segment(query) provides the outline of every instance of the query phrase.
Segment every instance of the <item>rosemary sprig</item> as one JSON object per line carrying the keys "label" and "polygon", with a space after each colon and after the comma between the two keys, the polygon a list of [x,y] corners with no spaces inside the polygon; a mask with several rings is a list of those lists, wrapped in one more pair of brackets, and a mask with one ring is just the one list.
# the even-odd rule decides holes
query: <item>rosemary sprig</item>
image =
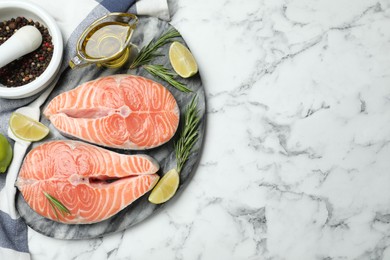
{"label": "rosemary sprig", "polygon": [[149,64],[151,65],[143,65],[143,68],[147,71],[154,76],[162,79],[180,91],[188,93],[188,92],[192,92],[192,90],[188,89],[184,84],[174,79],[175,73],[171,72],[166,68],[162,65],[153,65]]}
{"label": "rosemary sprig", "polygon": [[147,45],[142,48],[130,66],[130,70],[141,66],[147,71],[154,76],[162,79],[181,91],[187,93],[192,91],[183,84],[173,78],[177,75],[168,69],[161,65],[153,65],[149,63],[156,57],[163,55],[157,52],[157,50],[164,45],[170,42],[173,38],[181,36],[179,32],[176,29],[172,28],[162,35],[155,41],[150,41]]}
{"label": "rosemary sprig", "polygon": [[198,132],[198,128],[200,120],[199,114],[199,110],[197,108],[197,101],[195,100],[196,96],[195,96],[187,107],[185,113],[185,118],[182,131],[180,137],[174,145],[177,163],[177,171],[180,173],[189,156],[192,149],[199,137]]}
{"label": "rosemary sprig", "polygon": [[150,63],[152,59],[153,59],[158,56],[162,56],[156,51],[162,46],[171,41],[172,38],[178,37],[181,35],[180,34],[177,30],[172,28],[162,35],[155,41],[150,41],[148,45],[142,47],[140,51],[130,66],[130,70],[140,66]]}
{"label": "rosemary sprig", "polygon": [[57,199],[46,192],[43,192],[45,196],[48,200],[50,205],[54,212],[57,219],[57,220],[59,219],[57,211],[59,211],[60,212],[62,216],[69,215],[71,215],[71,212],[58,200]]}

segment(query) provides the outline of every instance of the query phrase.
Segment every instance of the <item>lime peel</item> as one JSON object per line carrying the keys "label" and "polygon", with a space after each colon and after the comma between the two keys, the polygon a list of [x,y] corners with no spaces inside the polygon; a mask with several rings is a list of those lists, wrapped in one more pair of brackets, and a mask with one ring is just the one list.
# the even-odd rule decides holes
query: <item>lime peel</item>
{"label": "lime peel", "polygon": [[12,160],[13,154],[12,148],[6,137],[4,135],[0,134],[0,173],[5,173]]}

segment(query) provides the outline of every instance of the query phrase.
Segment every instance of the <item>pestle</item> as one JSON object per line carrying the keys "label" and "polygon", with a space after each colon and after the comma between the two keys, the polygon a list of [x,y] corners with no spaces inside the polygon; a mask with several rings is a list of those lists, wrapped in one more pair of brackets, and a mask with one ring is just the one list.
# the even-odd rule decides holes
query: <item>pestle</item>
{"label": "pestle", "polygon": [[42,36],[40,32],[35,26],[28,25],[21,28],[16,32],[7,40],[0,46],[0,68],[17,59],[37,49],[41,45],[42,41]]}

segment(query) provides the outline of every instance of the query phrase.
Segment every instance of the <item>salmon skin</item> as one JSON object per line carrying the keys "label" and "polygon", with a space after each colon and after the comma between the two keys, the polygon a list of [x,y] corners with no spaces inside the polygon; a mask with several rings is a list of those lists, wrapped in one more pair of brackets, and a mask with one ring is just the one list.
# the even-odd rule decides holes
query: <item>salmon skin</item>
{"label": "salmon skin", "polygon": [[43,113],[59,131],[68,136],[74,137],[91,143],[114,148],[140,150],[153,148],[162,145],[172,138],[178,127],[180,115],[177,103],[173,95],[162,85],[149,79],[138,76],[128,75],[113,75],[87,82],[74,89],[56,96],[48,105]]}
{"label": "salmon skin", "polygon": [[[53,141],[45,143],[31,150],[24,159],[16,185],[21,192],[25,200],[32,209],[42,216],[52,220],[68,224],[86,224],[100,222],[114,215],[153,188],[160,177],[156,174],[159,168],[157,161],[148,155],[126,155],[113,152],[100,147],[77,141]],[[62,214],[54,209],[47,198],[45,192],[60,202],[69,210],[71,214]]]}

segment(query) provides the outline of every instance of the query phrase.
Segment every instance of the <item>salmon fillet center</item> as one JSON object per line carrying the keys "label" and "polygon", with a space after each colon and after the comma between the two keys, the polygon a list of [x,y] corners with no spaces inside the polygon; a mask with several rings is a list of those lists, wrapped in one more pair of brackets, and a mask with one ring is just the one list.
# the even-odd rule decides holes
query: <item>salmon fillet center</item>
{"label": "salmon fillet center", "polygon": [[106,175],[94,176],[87,176],[76,174],[72,174],[68,179],[69,183],[70,183],[75,186],[80,185],[87,185],[93,188],[107,188],[104,186],[109,185],[113,185],[117,184],[115,182],[123,181],[127,181],[132,178],[136,178],[140,175],[136,174],[128,176],[118,177],[114,177]]}
{"label": "salmon fillet center", "polygon": [[[67,117],[72,118],[77,118],[94,119],[108,117],[112,115],[117,114],[123,117],[124,118],[128,117],[132,112],[128,106],[123,106],[117,109],[103,107],[99,108],[91,108],[63,109],[58,111],[59,114],[63,114]],[[135,113],[139,113],[138,111]]]}

